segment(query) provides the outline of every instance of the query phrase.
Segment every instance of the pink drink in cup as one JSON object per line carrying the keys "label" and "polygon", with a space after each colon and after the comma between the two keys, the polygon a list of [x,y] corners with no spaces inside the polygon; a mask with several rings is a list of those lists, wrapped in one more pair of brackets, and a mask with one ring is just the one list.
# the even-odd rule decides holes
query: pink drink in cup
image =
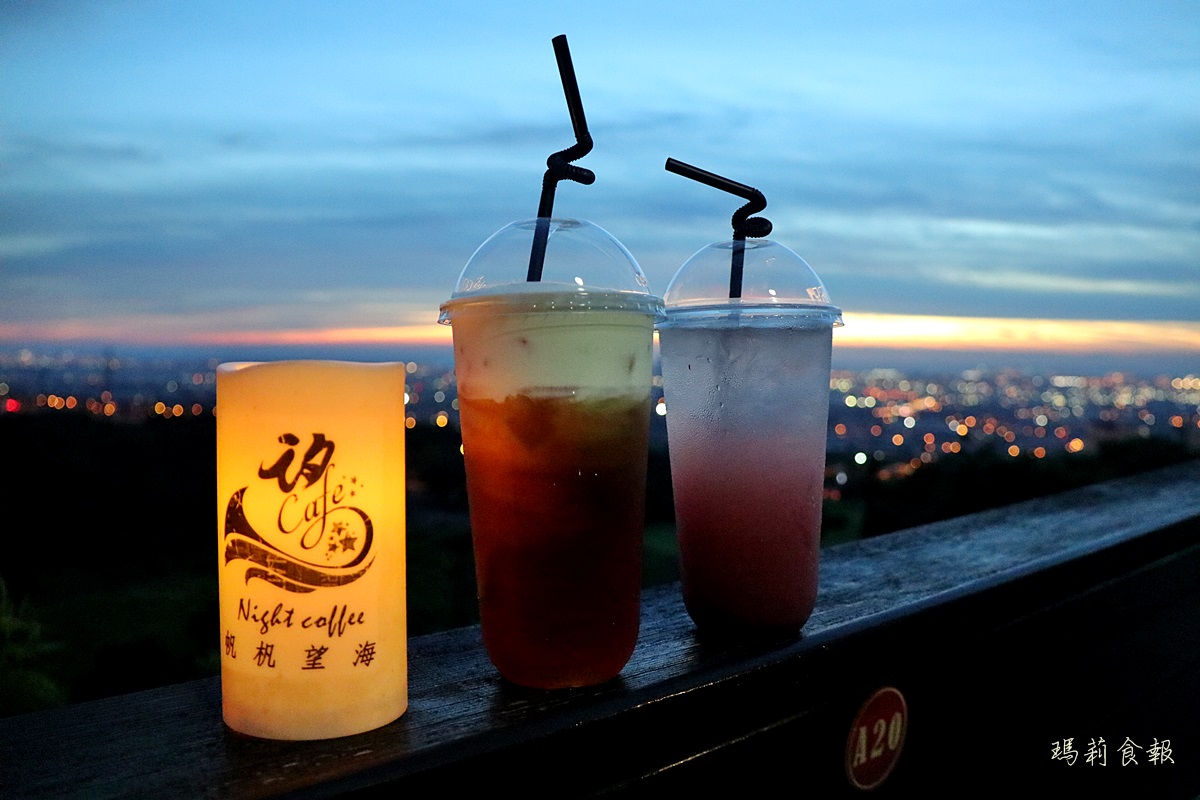
{"label": "pink drink in cup", "polygon": [[766,239],[745,240],[770,234],[771,222],[748,214],[766,208],[765,198],[756,190],[670,158],[666,169],[751,201],[733,215],[734,240],[709,245],[692,256],[676,273],[664,296],[666,320],[658,325],[684,601],[696,625],[706,629],[798,631],[809,618],[816,600],[833,327],[841,324],[840,310],[831,304],[823,284],[806,262],[788,248]]}
{"label": "pink drink in cup", "polygon": [[810,616],[816,598],[823,487],[832,327],[830,313],[771,315],[672,315],[668,305],[668,320],[659,329],[684,600],[690,615],[699,626],[799,629]]}

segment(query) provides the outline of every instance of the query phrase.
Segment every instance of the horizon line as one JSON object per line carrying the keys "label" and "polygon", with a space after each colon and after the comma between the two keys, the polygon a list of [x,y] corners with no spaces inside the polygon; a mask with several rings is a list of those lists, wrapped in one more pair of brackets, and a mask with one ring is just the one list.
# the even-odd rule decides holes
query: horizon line
{"label": "horizon line", "polygon": [[[1150,321],[1000,317],[969,317],[844,311],[845,325],[834,330],[834,347],[852,349],[896,349],[954,353],[997,351],[1036,354],[1173,354],[1200,353],[1200,321]],[[36,325],[0,324],[0,343],[18,347],[29,343],[73,345],[106,343],[138,347],[357,346],[402,345],[426,347],[452,346],[451,326],[434,323],[411,325],[301,329],[204,331],[175,328],[170,331],[129,320],[120,326],[77,321]]]}

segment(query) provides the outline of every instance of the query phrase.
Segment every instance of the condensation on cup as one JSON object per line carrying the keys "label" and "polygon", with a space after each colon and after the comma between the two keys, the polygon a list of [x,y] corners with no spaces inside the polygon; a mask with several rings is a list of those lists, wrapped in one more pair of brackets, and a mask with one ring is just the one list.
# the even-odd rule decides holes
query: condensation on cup
{"label": "condensation on cup", "polygon": [[[800,630],[813,611],[817,590],[831,355],[832,328],[841,325],[841,314],[812,268],[798,255],[778,242],[765,239],[714,243],[700,250],[679,269],[665,293],[666,320],[658,325],[683,593],[687,610],[699,628],[725,630]],[[740,297],[730,297],[730,264],[734,248],[744,247]]]}

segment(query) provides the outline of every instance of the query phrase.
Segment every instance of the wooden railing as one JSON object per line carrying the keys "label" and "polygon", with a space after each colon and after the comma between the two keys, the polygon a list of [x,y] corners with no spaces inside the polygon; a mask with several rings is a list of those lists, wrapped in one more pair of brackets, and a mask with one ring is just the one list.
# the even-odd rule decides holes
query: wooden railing
{"label": "wooden railing", "polygon": [[[400,720],[379,730],[343,739],[293,743],[255,740],[231,733],[221,721],[217,678],[0,720],[0,798],[105,798],[425,797],[455,789],[516,790],[524,796],[677,796],[687,792],[824,797],[862,794],[855,785],[879,781],[873,796],[974,797],[1030,788],[1051,796],[1196,797],[1200,792],[1200,461],[825,550],[817,611],[798,638],[739,642],[698,637],[672,584],[646,591],[639,647],[619,679],[593,689],[556,692],[526,691],[501,682],[486,659],[476,627],[415,638],[410,643],[410,708]],[[879,689],[889,689],[860,719],[859,712]]]}

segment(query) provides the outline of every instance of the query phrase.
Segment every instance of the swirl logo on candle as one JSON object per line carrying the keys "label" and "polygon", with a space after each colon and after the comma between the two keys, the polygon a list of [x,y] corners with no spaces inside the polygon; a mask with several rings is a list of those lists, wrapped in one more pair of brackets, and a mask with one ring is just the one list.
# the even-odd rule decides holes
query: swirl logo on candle
{"label": "swirl logo on candle", "polygon": [[[290,592],[307,593],[320,588],[347,585],[365,574],[372,564],[373,524],[364,510],[350,504],[361,485],[356,475],[343,475],[331,481],[337,465],[333,460],[335,442],[315,432],[299,463],[295,464],[301,440],[290,432],[276,439],[285,448],[268,467],[266,460],[257,469],[260,482],[234,491],[226,507],[224,531],[224,565],[239,560],[247,560],[246,583],[257,578]],[[251,493],[255,515],[247,513]],[[260,526],[251,523],[252,516]]]}

